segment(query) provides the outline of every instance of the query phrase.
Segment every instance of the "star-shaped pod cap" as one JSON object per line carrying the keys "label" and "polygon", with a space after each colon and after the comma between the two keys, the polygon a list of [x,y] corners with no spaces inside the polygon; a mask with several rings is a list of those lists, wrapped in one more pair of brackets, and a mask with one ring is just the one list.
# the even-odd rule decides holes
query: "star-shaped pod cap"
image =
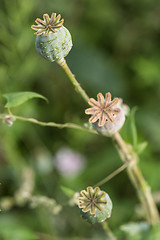
{"label": "star-shaped pod cap", "polygon": [[38,17],[35,21],[37,25],[32,25],[31,28],[36,31],[35,34],[37,35],[39,35],[44,34],[42,35],[47,36],[51,33],[54,33],[58,31],[58,29],[62,27],[64,22],[64,19],[61,19],[61,15],[56,16],[56,13],[52,13],[50,18],[48,14],[43,14],[43,20],[39,18]]}
{"label": "star-shaped pod cap", "polygon": [[110,136],[119,131],[123,125],[125,121],[125,116],[124,112],[120,106],[119,102],[119,98],[114,98],[111,102],[111,96],[110,92],[109,92],[105,94],[105,99],[101,92],[97,94],[97,101],[91,97],[87,103],[93,107],[85,110],[85,113],[88,114],[92,115],[89,119],[89,121],[97,131],[102,133],[103,135]]}
{"label": "star-shaped pod cap", "polygon": [[79,202],[78,207],[80,208],[82,217],[92,224],[98,222],[102,222],[106,220],[106,219],[110,217],[112,209],[112,202],[109,196],[106,192],[102,191],[101,191],[99,187],[93,188],[90,186],[86,188],[88,189],[86,190],[82,190],[80,193]]}

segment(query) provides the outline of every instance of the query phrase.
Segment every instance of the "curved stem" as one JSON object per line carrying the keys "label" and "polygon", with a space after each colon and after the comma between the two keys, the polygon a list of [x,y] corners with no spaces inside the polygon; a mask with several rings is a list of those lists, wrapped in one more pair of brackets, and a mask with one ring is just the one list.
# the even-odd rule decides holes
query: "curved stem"
{"label": "curved stem", "polygon": [[38,125],[43,126],[47,126],[61,128],[59,129],[65,128],[69,128],[81,130],[92,133],[97,134],[98,134],[95,130],[86,128],[77,124],[71,123],[67,123],[61,124],[53,122],[44,122],[37,120],[33,118],[27,118],[19,116],[18,116],[11,114],[12,117],[19,120],[29,122],[31,122]]}
{"label": "curved stem", "polygon": [[126,163],[125,163],[120,167],[114,171],[102,180],[98,182],[98,183],[93,186],[94,187],[98,186],[98,187],[102,185],[110,180],[121,172],[125,169],[126,169],[129,164],[128,163],[127,161]]}
{"label": "curved stem", "polygon": [[128,175],[137,192],[137,194],[143,206],[145,213],[147,221],[153,226],[159,224],[160,219],[159,218],[159,214],[155,203],[152,196],[150,187],[149,186],[145,180],[142,174],[138,164],[138,156],[135,154],[131,145],[128,145],[124,142],[119,133],[115,133],[112,137],[115,143],[116,147],[123,162],[125,162],[129,164],[127,170]]}

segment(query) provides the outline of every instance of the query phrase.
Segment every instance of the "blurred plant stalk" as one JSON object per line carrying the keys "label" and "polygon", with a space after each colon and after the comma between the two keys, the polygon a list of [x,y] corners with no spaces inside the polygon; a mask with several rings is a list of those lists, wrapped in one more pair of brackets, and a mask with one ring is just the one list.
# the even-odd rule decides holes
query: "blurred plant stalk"
{"label": "blurred plant stalk", "polygon": [[1,199],[0,202],[0,206],[2,210],[3,211],[7,211],[11,209],[12,207],[17,206],[21,206],[19,207],[25,206],[28,202],[31,208],[43,207],[47,209],[51,214],[56,215],[62,210],[62,206],[56,202],[56,200],[52,198],[49,198],[45,196],[38,195],[33,195],[33,193],[35,185],[35,176],[34,172],[31,168],[27,167],[26,167],[23,169],[21,183],[19,188],[15,193],[13,197],[9,197],[7,196]]}
{"label": "blurred plant stalk", "polygon": [[104,230],[107,234],[108,238],[106,239],[111,240],[117,240],[117,239],[109,227],[107,222],[105,220],[102,224],[102,226]]}
{"label": "blurred plant stalk", "polygon": [[120,156],[122,161],[129,164],[127,168],[127,172],[129,177],[137,192],[137,194],[140,200],[145,211],[147,221],[153,226],[159,224],[160,220],[158,210],[155,203],[152,195],[150,186],[148,184],[144,178],[138,164],[138,160],[139,160],[137,155],[133,150],[132,146],[128,144],[125,143],[119,133],[115,133],[112,137],[112,138],[115,143],[115,145]]}

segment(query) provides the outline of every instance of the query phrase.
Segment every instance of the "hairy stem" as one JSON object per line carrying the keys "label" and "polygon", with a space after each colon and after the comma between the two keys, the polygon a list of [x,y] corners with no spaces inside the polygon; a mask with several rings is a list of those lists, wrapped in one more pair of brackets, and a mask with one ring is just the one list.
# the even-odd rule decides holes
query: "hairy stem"
{"label": "hairy stem", "polygon": [[78,82],[75,77],[72,73],[66,62],[65,63],[65,64],[61,66],[60,64],[61,67],[64,71],[75,88],[76,91],[81,95],[84,100],[88,103],[89,98],[85,91],[83,89]]}
{"label": "hairy stem", "polygon": [[159,214],[156,206],[154,202],[150,187],[149,186],[145,180],[142,174],[138,164],[138,157],[134,152],[132,146],[125,143],[121,137],[119,133],[115,133],[112,137],[115,143],[116,147],[123,162],[128,163],[128,165],[127,172],[129,177],[137,192],[137,194],[143,206],[145,213],[147,221],[153,226],[158,224],[160,220],[159,218]]}

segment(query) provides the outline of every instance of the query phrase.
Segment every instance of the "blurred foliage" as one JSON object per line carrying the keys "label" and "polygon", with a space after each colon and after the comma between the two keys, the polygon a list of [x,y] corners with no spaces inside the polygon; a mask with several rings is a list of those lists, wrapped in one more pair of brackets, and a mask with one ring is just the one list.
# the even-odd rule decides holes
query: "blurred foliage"
{"label": "blurred foliage", "polygon": [[[13,109],[15,114],[29,117],[33,117],[43,121],[52,121],[61,123],[72,122],[82,124],[88,120],[83,111],[87,106],[76,93],[64,74],[55,63],[50,63],[40,57],[34,47],[35,36],[30,28],[36,17],[42,17],[43,13],[50,13],[55,12],[60,13],[65,20],[65,25],[72,34],[74,46],[67,59],[69,65],[79,81],[89,95],[95,97],[99,90],[103,93],[110,91],[115,96],[121,97],[130,107],[139,106],[135,116],[137,140],[138,143],[148,142],[148,146],[141,154],[140,166],[153,191],[160,191],[160,164],[159,160],[160,148],[160,110],[159,106],[160,92],[160,2],[155,0],[123,0],[119,1],[111,0],[51,0],[11,0],[0,0],[0,114],[5,112],[5,99],[1,96],[7,93],[21,91],[33,91],[41,94],[50,100],[48,105],[40,100],[31,100],[23,105]],[[21,239],[26,240],[42,239],[46,240],[64,238],[74,239],[74,237],[100,239],[105,239],[105,235],[100,225],[91,226],[82,220],[77,209],[65,205],[68,199],[62,191],[61,186],[78,191],[101,180],[121,165],[120,159],[109,139],[83,132],[67,129],[45,128],[16,120],[11,128],[0,122],[0,182],[0,195],[9,199],[14,196],[15,192],[21,187],[23,171],[26,167],[32,168],[35,175],[35,185],[34,194],[46,196],[55,199],[57,203],[64,206],[62,211],[56,217],[43,208],[30,209],[29,203],[20,207],[14,206],[8,211],[1,211],[0,216],[0,240]],[[137,216],[135,209],[138,202],[135,191],[128,180],[127,175],[123,172],[104,185],[103,189],[108,192],[114,204],[112,217],[109,221],[110,227],[119,234],[119,239],[130,239],[128,235],[117,230],[119,226],[142,219],[141,215]],[[54,167],[54,156],[61,147],[69,147],[85,155],[87,161],[87,165],[84,171],[73,179],[65,179]],[[156,239],[153,234],[159,235],[159,228],[146,235],[145,239]],[[139,232],[138,235],[132,239],[143,239]],[[122,133],[126,131],[127,121]],[[129,136],[128,141],[132,140]]]}

